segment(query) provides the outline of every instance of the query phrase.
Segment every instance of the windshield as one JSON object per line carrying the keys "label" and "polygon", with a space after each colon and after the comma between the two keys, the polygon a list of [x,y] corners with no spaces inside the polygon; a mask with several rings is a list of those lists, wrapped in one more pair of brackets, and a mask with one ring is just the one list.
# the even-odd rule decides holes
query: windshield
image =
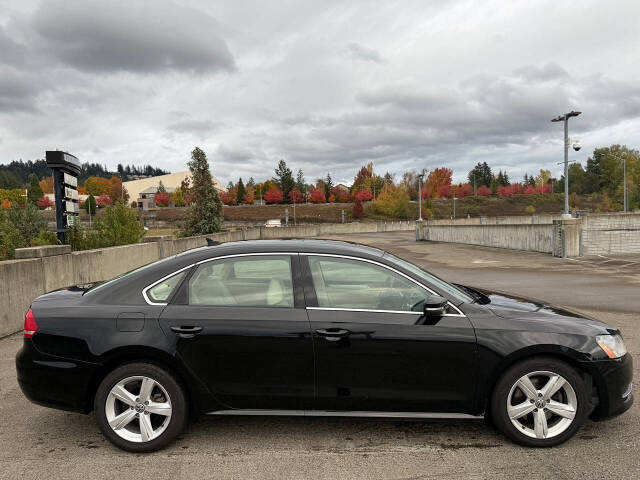
{"label": "windshield", "polygon": [[415,274],[427,283],[446,293],[460,302],[469,303],[473,303],[474,299],[458,288],[431,274],[423,270],[417,266],[411,263],[385,252],[384,257],[388,258],[401,267]]}

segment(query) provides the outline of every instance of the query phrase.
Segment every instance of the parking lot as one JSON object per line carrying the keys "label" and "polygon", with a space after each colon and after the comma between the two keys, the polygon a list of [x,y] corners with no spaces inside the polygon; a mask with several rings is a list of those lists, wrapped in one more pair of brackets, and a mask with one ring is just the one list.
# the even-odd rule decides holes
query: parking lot
{"label": "parking lot", "polygon": [[[390,421],[379,419],[300,418],[272,417],[206,417],[190,427],[174,444],[162,451],[146,455],[128,454],[115,448],[103,438],[92,417],[43,408],[30,403],[22,396],[15,378],[14,356],[23,340],[19,334],[0,339],[0,478],[153,478],[318,478],[453,479],[640,478],[640,407],[637,402],[625,415],[602,423],[587,422],[574,439],[558,447],[546,450],[528,449],[514,445],[481,421]],[[594,257],[574,260],[553,258],[549,255],[460,245],[414,242],[412,232],[384,233],[334,237],[364,243],[388,250],[451,281],[541,298],[588,313],[623,330],[628,350],[635,356],[635,379],[640,378],[640,255],[616,258]]]}

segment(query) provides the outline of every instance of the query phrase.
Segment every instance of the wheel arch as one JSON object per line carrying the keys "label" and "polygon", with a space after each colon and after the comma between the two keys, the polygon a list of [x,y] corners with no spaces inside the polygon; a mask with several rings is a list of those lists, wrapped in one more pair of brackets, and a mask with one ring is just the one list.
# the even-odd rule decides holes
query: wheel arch
{"label": "wheel arch", "polygon": [[585,383],[585,385],[590,393],[593,410],[590,415],[597,416],[599,407],[599,395],[597,383],[593,376],[592,372],[584,362],[580,361],[583,355],[572,349],[556,345],[538,345],[530,347],[526,347],[516,351],[505,357],[495,367],[487,378],[487,387],[484,392],[481,404],[484,410],[485,417],[491,419],[491,399],[499,379],[507,370],[517,363],[537,357],[542,357],[551,358],[565,362],[579,373]]}
{"label": "wheel arch", "polygon": [[99,367],[90,380],[87,391],[85,402],[85,408],[88,413],[94,409],[94,399],[99,385],[109,373],[120,366],[132,363],[149,363],[157,366],[167,371],[173,375],[183,388],[186,396],[190,416],[196,418],[200,413],[196,382],[186,369],[172,356],[162,350],[151,347],[138,345],[134,346],[131,345],[117,348],[106,353]]}

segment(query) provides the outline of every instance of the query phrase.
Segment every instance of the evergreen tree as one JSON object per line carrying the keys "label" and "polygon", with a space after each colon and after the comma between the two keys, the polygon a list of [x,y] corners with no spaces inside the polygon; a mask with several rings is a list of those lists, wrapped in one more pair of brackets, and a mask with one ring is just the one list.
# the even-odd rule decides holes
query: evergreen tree
{"label": "evergreen tree", "polygon": [[244,195],[245,195],[245,187],[243,183],[242,178],[240,178],[237,185],[237,189],[236,200],[237,204],[242,204]]}
{"label": "evergreen tree", "polygon": [[27,191],[27,200],[29,203],[36,204],[37,200],[43,197],[43,192],[40,186],[38,178],[35,173],[29,174],[29,185]]}
{"label": "evergreen tree", "polygon": [[479,163],[468,173],[468,179],[469,183],[473,186],[475,180],[475,185],[478,187],[484,185],[488,187],[490,186],[493,179],[493,175],[489,166],[486,162]]}
{"label": "evergreen tree", "polygon": [[324,186],[325,196],[328,199],[330,195],[333,184],[332,179],[329,172],[328,174],[327,172],[327,176],[324,182]]}
{"label": "evergreen tree", "polygon": [[158,186],[156,194],[157,193],[166,193],[166,189],[162,182],[163,181],[160,181]]}
{"label": "evergreen tree", "polygon": [[280,160],[276,169],[275,170],[276,177],[273,179],[283,193],[283,198],[287,199],[289,198],[289,194],[295,183],[293,178],[291,169],[288,168],[284,160]]}
{"label": "evergreen tree", "polygon": [[91,215],[95,215],[96,211],[96,201],[94,196],[90,194],[87,198],[83,205],[83,207],[87,212],[87,213]]}
{"label": "evergreen tree", "polygon": [[255,187],[255,181],[253,177],[250,177],[249,181],[247,182],[246,187]]}
{"label": "evergreen tree", "polygon": [[306,188],[304,175],[302,169],[298,169],[295,185],[296,189],[303,193],[306,191]]}
{"label": "evergreen tree", "polygon": [[196,147],[191,154],[191,159],[188,163],[191,174],[192,185],[190,189],[190,193],[192,197],[192,204],[188,210],[186,219],[180,234],[184,236],[202,235],[216,232],[220,230],[223,222],[222,213],[222,203],[213,185],[206,154],[200,148]]}

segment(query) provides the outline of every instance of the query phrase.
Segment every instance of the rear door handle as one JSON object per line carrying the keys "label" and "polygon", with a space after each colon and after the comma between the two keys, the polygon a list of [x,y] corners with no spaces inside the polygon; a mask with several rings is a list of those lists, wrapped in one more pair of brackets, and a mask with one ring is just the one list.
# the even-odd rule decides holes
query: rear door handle
{"label": "rear door handle", "polygon": [[328,341],[337,341],[350,335],[351,332],[349,330],[336,328],[329,328],[327,329],[321,329],[315,330],[316,334],[324,337]]}
{"label": "rear door handle", "polygon": [[202,332],[203,328],[200,326],[170,326],[170,330],[178,334],[183,338],[191,338],[198,334]]}

